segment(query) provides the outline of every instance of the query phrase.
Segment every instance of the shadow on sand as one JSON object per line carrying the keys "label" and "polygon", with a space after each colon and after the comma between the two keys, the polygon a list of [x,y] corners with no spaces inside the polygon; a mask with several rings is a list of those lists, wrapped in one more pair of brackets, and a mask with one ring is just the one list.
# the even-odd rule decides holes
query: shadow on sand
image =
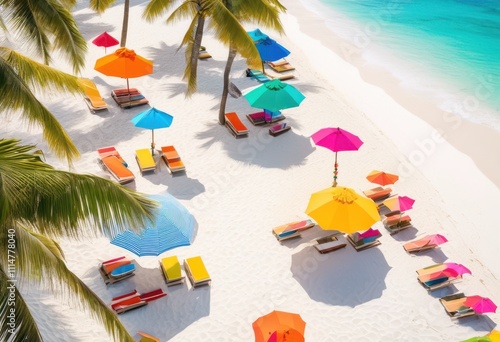
{"label": "shadow on sand", "polygon": [[325,254],[318,253],[314,247],[308,246],[292,256],[292,263],[291,270],[294,277],[309,295],[311,299],[333,305],[338,305],[354,307],[380,297],[386,286],[384,279],[391,268],[379,249],[373,248],[357,253],[349,244],[346,248]]}

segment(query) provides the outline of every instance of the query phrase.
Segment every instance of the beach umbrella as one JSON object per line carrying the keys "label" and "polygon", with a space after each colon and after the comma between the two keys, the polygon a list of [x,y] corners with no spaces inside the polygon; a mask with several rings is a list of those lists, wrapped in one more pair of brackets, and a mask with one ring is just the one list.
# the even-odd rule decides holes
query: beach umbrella
{"label": "beach umbrella", "polygon": [[472,309],[477,313],[480,314],[492,312],[496,312],[497,307],[490,298],[482,297],[477,295],[473,295],[475,296],[468,296],[465,301],[464,305]]}
{"label": "beach umbrella", "polygon": [[344,187],[329,187],[311,195],[307,208],[305,212],[312,218],[313,218],[322,229],[331,230],[337,230],[349,234],[358,231],[365,230],[381,219],[377,209],[377,205],[371,200],[356,193],[353,189]]}
{"label": "beach umbrella", "polygon": [[324,147],[331,150],[331,151],[335,152],[334,173],[334,178],[333,187],[337,186],[338,165],[337,160],[337,152],[344,151],[353,151],[358,150],[363,143],[359,137],[345,130],[338,128],[325,128],[321,129],[314,133],[311,137],[314,141],[315,145]]}
{"label": "beach umbrella", "polygon": [[127,82],[127,89],[130,94],[129,82],[129,78],[135,78],[147,75],[153,73],[153,63],[150,61],[136,54],[134,50],[128,49],[123,47],[118,49],[113,53],[100,58],[96,61],[94,69],[108,76],[112,76],[126,78]]}
{"label": "beach umbrella", "polygon": [[244,96],[252,107],[260,108],[272,112],[276,112],[284,109],[296,107],[306,98],[298,89],[291,85],[283,82],[278,79],[274,79],[253,88],[251,88],[244,92]]}
{"label": "beach umbrella", "polygon": [[167,128],[172,124],[173,118],[170,114],[163,112],[153,107],[140,113],[134,117],[131,121],[136,127],[148,129],[152,130],[152,144],[151,142],[152,155],[154,155],[154,146],[155,148],[154,139],[154,129]]}
{"label": "beach umbrella", "polygon": [[444,264],[446,268],[454,271],[458,273],[457,274],[461,275],[466,274],[472,274],[470,270],[468,268],[461,264],[455,263],[444,263]]}
{"label": "beach umbrella", "polygon": [[253,41],[256,42],[260,41],[260,40],[268,38],[268,35],[263,33],[260,29],[257,28],[257,29],[251,31],[247,31],[247,32]]}
{"label": "beach umbrella", "polygon": [[396,175],[392,174],[381,171],[376,170],[372,170],[366,177],[370,182],[375,183],[384,186],[391,184],[393,184],[400,178]]}
{"label": "beach umbrella", "polygon": [[119,44],[119,41],[110,35],[106,32],[104,32],[98,36],[93,40],[92,41],[93,44],[97,46],[104,47],[105,49],[105,54],[106,52],[106,48],[109,47],[114,46]]}
{"label": "beach umbrella", "polygon": [[148,222],[141,233],[138,234],[129,230],[124,231],[111,240],[111,243],[128,250],[138,256],[157,256],[167,251],[177,247],[190,245],[194,236],[195,220],[192,214],[175,198],[169,194],[163,194],[159,195],[146,195],[151,199],[156,200],[160,205],[156,210],[154,214],[154,219]]}
{"label": "beach umbrella", "polygon": [[392,211],[397,211],[404,212],[404,211],[412,209],[415,201],[409,197],[405,196],[397,196],[389,198],[383,201],[383,204],[387,207]]}
{"label": "beach umbrella", "polygon": [[268,38],[261,39],[255,43],[255,45],[258,51],[262,61],[276,61],[285,57],[289,55],[290,51],[280,44],[271,38],[267,37]]}
{"label": "beach umbrella", "polygon": [[268,314],[261,317],[254,321],[252,325],[255,336],[255,342],[285,341],[290,342],[304,342],[304,333],[306,324],[299,314],[274,310]]}

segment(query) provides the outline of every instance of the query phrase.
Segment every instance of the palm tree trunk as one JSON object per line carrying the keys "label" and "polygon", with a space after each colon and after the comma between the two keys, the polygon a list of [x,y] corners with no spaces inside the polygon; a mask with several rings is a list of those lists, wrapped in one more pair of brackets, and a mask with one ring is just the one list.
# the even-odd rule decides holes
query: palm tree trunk
{"label": "palm tree trunk", "polygon": [[219,113],[219,123],[223,126],[225,123],[225,115],[227,99],[229,91],[229,81],[230,83],[229,77],[232,65],[234,60],[236,56],[237,50],[232,47],[230,47],[227,61],[226,66],[224,72],[224,77],[223,90],[221,98],[221,103]]}
{"label": "palm tree trunk", "polygon": [[205,17],[202,15],[198,15],[198,19],[191,53],[189,62],[190,66],[190,74],[188,78],[188,96],[192,94],[196,89],[197,71],[198,59],[200,51],[201,44],[203,36]]}
{"label": "palm tree trunk", "polygon": [[124,11],[122,27],[121,39],[120,46],[125,48],[126,44],[128,28],[129,14],[130,0],[125,0],[124,5]]}

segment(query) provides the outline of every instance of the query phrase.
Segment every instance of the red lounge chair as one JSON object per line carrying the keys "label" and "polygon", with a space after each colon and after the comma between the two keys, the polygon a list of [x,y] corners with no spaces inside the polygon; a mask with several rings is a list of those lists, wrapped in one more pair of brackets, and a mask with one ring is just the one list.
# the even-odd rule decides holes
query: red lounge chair
{"label": "red lounge chair", "polygon": [[396,215],[391,215],[393,216],[386,217],[383,221],[383,223],[385,227],[390,233],[392,235],[397,233],[412,226],[411,223],[411,219],[409,215],[402,215],[404,216]]}
{"label": "red lounge chair", "polygon": [[282,124],[275,125],[269,128],[269,134],[273,136],[277,136],[286,132],[292,128],[286,123],[282,123]]}
{"label": "red lounge chair", "polygon": [[111,304],[111,308],[118,314],[146,305],[151,301],[168,295],[160,289],[143,294],[140,294],[135,290],[129,293],[113,298]]}
{"label": "red lounge chair", "polygon": [[248,130],[246,126],[242,123],[238,116],[235,112],[225,113],[225,122],[226,126],[234,137],[244,136],[248,135]]}

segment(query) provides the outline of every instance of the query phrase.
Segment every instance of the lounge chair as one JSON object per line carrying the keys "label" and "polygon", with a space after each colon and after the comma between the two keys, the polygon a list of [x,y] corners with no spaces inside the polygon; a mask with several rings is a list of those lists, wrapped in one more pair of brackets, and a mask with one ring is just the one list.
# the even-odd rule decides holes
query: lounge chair
{"label": "lounge chair", "polygon": [[247,136],[248,134],[248,130],[246,126],[242,123],[238,116],[235,112],[225,113],[225,124],[226,126],[233,136],[238,137]]}
{"label": "lounge chair", "polygon": [[364,195],[369,198],[373,200],[376,204],[381,204],[383,201],[391,196],[392,189],[390,188],[376,187],[371,189],[363,191]]}
{"label": "lounge chair", "polygon": [[178,260],[177,256],[169,256],[161,259],[160,264],[164,276],[166,281],[167,286],[171,286],[181,284],[185,281],[185,277],[182,275],[181,266]]}
{"label": "lounge chair", "polygon": [[438,246],[437,244],[432,243],[430,239],[426,237],[424,237],[419,239],[405,243],[403,246],[406,252],[411,253],[415,253],[426,250],[431,249],[432,249]]}
{"label": "lounge chair", "polygon": [[382,236],[379,230],[370,228],[366,231],[362,233],[357,232],[347,235],[347,239],[352,246],[358,251],[364,250],[373,247],[380,245],[382,243],[377,239]]}
{"label": "lounge chair", "polygon": [[135,178],[134,174],[127,168],[128,165],[118,152],[114,147],[105,147],[103,148],[99,148],[97,151],[99,155],[99,164],[113,176],[120,184],[124,184],[133,181]]}
{"label": "lounge chair", "polygon": [[205,47],[201,45],[198,57],[201,60],[207,59],[212,57],[207,51]]}
{"label": "lounge chair", "polygon": [[170,145],[171,146],[165,146],[161,147],[161,156],[170,172],[170,173],[174,173],[178,172],[185,171],[185,166],[178,153],[174,146]]}
{"label": "lounge chair", "polygon": [[135,157],[139,167],[142,175],[145,172],[155,171],[156,169],[156,164],[154,159],[151,153],[151,150],[147,149],[141,149],[134,151],[136,152],[136,156]]}
{"label": "lounge chair", "polygon": [[265,110],[263,111],[245,115],[251,123],[256,126],[258,125],[262,125],[270,123],[274,123],[285,119],[286,118],[281,112],[275,113],[273,113]]}
{"label": "lounge chair", "polygon": [[139,293],[135,290],[129,293],[113,298],[111,304],[111,308],[118,314],[140,307],[148,304],[150,301],[158,299],[167,295],[161,288],[156,290],[142,294]]}
{"label": "lounge chair", "polygon": [[263,83],[267,82],[271,80],[271,78],[262,72],[262,71],[254,69],[247,69],[246,72],[247,77],[251,77],[251,78],[255,79],[260,82]]}
{"label": "lounge chair", "polygon": [[184,260],[184,267],[188,277],[193,287],[195,288],[199,286],[208,285],[211,283],[211,279],[202,259],[199,255],[195,257],[188,258]]}
{"label": "lounge chair", "polygon": [[433,291],[437,289],[445,287],[462,280],[462,275],[452,270],[447,270],[447,266],[441,263],[419,269],[416,271],[418,275],[417,278],[420,284],[429,291]]}
{"label": "lounge chair", "polygon": [[282,241],[298,237],[300,237],[302,231],[309,229],[315,226],[315,223],[310,219],[306,219],[308,220],[296,221],[292,222],[275,227],[272,231],[278,241]]}
{"label": "lounge chair", "polygon": [[131,88],[129,89],[116,89],[111,92],[112,97],[118,105],[122,108],[129,108],[144,105],[150,102],[135,88]]}
{"label": "lounge chair", "polygon": [[267,62],[267,65],[273,69],[275,71],[280,73],[282,72],[295,70],[295,67],[294,67],[287,61],[283,59],[283,60],[276,61],[272,62]]}
{"label": "lounge chair", "polygon": [[141,335],[141,340],[140,338],[139,342],[160,342],[160,339],[157,338],[151,335],[141,331],[139,331],[138,334]]}
{"label": "lounge chair", "polygon": [[99,271],[103,280],[106,285],[110,285],[130,277],[134,276],[135,266],[128,258],[122,256],[117,258],[105,261],[99,265]]}
{"label": "lounge chair", "polygon": [[108,109],[108,107],[106,103],[103,99],[97,87],[93,81],[89,79],[85,78],[79,78],[78,81],[82,85],[84,92],[84,99],[87,105],[91,112],[93,112]]}
{"label": "lounge chair", "polygon": [[463,293],[454,294],[450,295],[440,298],[440,301],[448,315],[453,318],[460,318],[469,316],[476,315],[476,311],[469,307],[464,305],[467,298]]}
{"label": "lounge chair", "polygon": [[382,221],[385,227],[390,233],[392,235],[397,233],[412,226],[411,221],[411,219],[409,215],[395,215],[387,217]]}
{"label": "lounge chair", "polygon": [[282,134],[286,132],[292,128],[286,123],[280,123],[282,124],[273,125],[273,126],[269,128],[269,134],[273,136],[277,136]]}
{"label": "lounge chair", "polygon": [[344,248],[348,245],[347,244],[340,241],[339,239],[335,236],[340,234],[336,233],[325,237],[320,238],[315,240],[315,244],[313,245],[316,250],[322,254],[328,253],[339,249]]}

